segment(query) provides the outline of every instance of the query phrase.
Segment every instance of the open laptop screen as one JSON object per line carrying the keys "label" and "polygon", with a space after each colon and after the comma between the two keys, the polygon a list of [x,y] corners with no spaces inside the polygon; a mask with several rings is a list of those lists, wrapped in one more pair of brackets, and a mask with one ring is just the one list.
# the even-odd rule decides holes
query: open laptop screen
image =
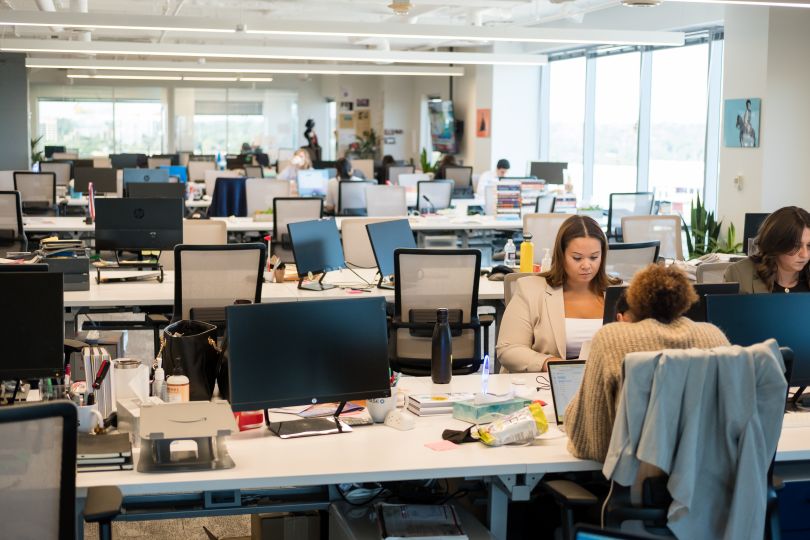
{"label": "open laptop screen", "polygon": [[585,369],[585,360],[573,360],[571,361],[551,361],[547,363],[553,403],[557,425],[562,425],[564,422],[564,417],[565,411],[568,405],[580,388]]}

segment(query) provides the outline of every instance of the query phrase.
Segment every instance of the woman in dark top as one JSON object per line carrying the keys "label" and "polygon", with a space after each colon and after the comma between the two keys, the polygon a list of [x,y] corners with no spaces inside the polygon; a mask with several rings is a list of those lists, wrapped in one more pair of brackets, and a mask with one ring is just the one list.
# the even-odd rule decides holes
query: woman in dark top
{"label": "woman in dark top", "polygon": [[758,230],[756,246],[757,253],[728,267],[724,276],[725,282],[738,282],[742,294],[810,292],[810,234],[810,213],[799,207],[791,206],[781,208],[768,216]]}

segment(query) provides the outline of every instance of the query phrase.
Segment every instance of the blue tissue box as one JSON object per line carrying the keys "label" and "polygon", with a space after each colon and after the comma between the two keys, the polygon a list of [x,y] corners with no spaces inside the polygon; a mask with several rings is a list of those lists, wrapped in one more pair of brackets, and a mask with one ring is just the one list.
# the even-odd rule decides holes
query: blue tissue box
{"label": "blue tissue box", "polygon": [[483,424],[490,423],[502,416],[510,414],[527,406],[531,403],[531,400],[523,398],[516,397],[505,400],[476,404],[474,400],[469,400],[453,404],[453,417],[463,421],[475,424]]}

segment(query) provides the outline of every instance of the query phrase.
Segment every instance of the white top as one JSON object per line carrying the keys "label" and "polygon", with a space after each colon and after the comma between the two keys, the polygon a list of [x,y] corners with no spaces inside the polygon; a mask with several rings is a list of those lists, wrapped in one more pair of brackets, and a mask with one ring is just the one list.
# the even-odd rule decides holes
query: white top
{"label": "white top", "polygon": [[574,359],[579,358],[583,343],[592,339],[595,333],[602,327],[603,319],[594,319],[572,318],[565,317],[565,324],[566,346],[566,353],[569,359]]}
{"label": "white top", "polygon": [[483,196],[486,190],[486,187],[490,185],[497,185],[499,179],[497,175],[497,171],[490,170],[482,173],[479,177],[475,192],[479,196]]}

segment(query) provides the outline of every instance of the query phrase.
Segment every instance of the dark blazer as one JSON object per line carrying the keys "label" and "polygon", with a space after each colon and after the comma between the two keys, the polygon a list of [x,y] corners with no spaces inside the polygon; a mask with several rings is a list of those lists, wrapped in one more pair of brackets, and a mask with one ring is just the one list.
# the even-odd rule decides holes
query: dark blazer
{"label": "dark blazer", "polygon": [[724,282],[738,282],[740,287],[739,293],[743,294],[753,294],[768,293],[772,292],[765,282],[762,281],[756,272],[754,262],[749,258],[731,264],[725,271],[724,278]]}

